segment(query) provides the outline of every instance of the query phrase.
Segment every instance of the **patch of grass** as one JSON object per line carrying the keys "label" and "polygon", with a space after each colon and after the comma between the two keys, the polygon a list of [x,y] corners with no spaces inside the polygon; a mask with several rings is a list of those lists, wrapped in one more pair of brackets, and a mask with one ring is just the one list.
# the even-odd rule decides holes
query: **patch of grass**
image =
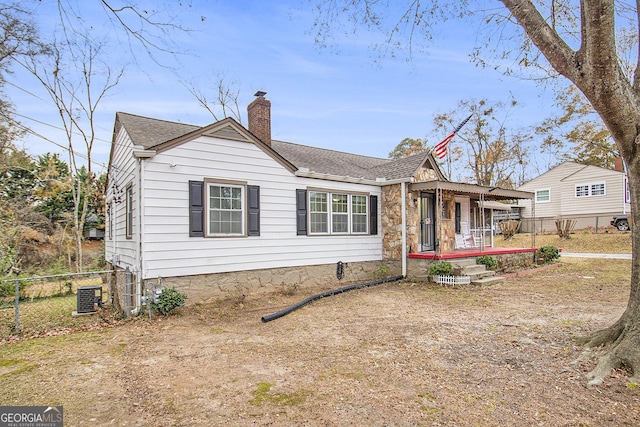
{"label": "patch of grass", "polygon": [[32,370],[37,366],[33,363],[25,362],[22,360],[9,360],[11,364],[5,365],[0,365],[1,366],[15,366],[23,363],[23,365],[18,367],[17,368],[4,373],[0,377],[1,378],[5,378],[27,372]]}
{"label": "patch of grass", "polygon": [[[72,317],[71,313],[77,309],[77,299],[75,295],[68,295],[70,296],[45,298],[31,301],[21,301],[19,305],[19,332],[28,334],[35,331],[44,331],[48,329],[61,328],[67,328],[79,326],[91,323],[100,322],[100,317],[96,315],[92,316],[88,316]],[[0,310],[0,325],[7,325],[7,327],[0,329],[0,339],[5,338],[12,334],[12,326],[15,324],[14,319],[14,309],[10,309]]]}
{"label": "patch of grass", "polygon": [[123,353],[125,349],[126,349],[128,345],[127,343],[121,343],[123,342],[119,343],[115,346],[110,349],[110,354],[113,356],[117,356]]}
{"label": "patch of grass", "polygon": [[258,384],[256,390],[253,391],[254,398],[249,401],[252,405],[259,406],[266,403],[285,406],[295,406],[303,403],[308,395],[309,393],[305,391],[298,391],[290,394],[270,392],[273,384],[264,382]]}
{"label": "patch of grass", "polygon": [[23,362],[23,360],[17,359],[0,359],[0,367],[6,367],[13,366],[15,365]]}
{"label": "patch of grass", "polygon": [[[631,253],[631,234],[614,231],[607,233],[603,230],[597,233],[581,230],[571,234],[569,239],[562,240],[557,234],[535,234],[535,247],[540,248],[544,246],[554,246],[560,248],[565,252],[608,253]],[[531,247],[532,237],[530,233],[518,233],[510,240],[505,240],[497,235],[493,244],[497,247]]]}

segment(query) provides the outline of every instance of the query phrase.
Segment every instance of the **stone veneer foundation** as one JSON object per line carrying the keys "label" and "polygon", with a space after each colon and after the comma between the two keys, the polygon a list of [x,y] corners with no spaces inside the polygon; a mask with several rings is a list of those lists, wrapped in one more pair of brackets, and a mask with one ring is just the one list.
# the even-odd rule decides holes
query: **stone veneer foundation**
{"label": "stone veneer foundation", "polygon": [[[194,303],[229,297],[237,298],[251,294],[265,294],[280,290],[286,290],[295,287],[301,289],[320,286],[327,289],[336,288],[350,284],[365,282],[401,274],[401,266],[399,262],[392,262],[374,261],[372,262],[356,262],[343,264],[343,277],[340,281],[337,277],[337,264],[331,264],[308,266],[279,268],[187,276],[162,278],[162,285],[166,288],[174,287],[187,295],[187,303]],[[122,269],[113,274],[120,276],[111,283],[117,283],[114,295],[123,312],[125,307],[125,296],[124,273]],[[148,278],[144,283],[155,283],[158,279]]]}

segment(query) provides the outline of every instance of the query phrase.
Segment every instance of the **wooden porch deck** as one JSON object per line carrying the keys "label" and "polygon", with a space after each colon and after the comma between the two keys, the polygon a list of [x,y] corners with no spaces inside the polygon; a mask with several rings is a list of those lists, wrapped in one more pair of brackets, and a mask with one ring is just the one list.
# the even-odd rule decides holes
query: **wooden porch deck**
{"label": "wooden porch deck", "polygon": [[434,251],[429,251],[425,252],[408,254],[408,258],[441,260],[463,258],[478,257],[484,255],[500,255],[531,252],[535,252],[537,248],[497,248],[488,246],[484,248],[457,249],[451,252],[438,253]]}

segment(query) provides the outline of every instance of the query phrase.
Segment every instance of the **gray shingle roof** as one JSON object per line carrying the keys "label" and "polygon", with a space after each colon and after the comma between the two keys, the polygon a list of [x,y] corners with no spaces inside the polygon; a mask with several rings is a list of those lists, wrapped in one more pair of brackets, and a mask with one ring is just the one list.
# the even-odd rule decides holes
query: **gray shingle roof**
{"label": "gray shingle roof", "polygon": [[[390,180],[412,177],[424,163],[428,160],[429,154],[425,152],[397,160],[393,160],[360,155],[332,150],[273,140],[271,147],[275,152],[299,169],[305,168],[312,172],[336,176],[369,179],[383,178]],[[126,130],[134,144],[142,146],[146,149],[151,149],[161,144],[202,128],[198,126],[144,117],[127,113],[118,112],[117,120]]]}
{"label": "gray shingle roof", "polygon": [[160,144],[201,128],[200,126],[179,123],[145,117],[127,113],[117,112],[117,119],[126,130],[130,137],[134,145],[138,145],[142,146],[146,149],[150,149]]}

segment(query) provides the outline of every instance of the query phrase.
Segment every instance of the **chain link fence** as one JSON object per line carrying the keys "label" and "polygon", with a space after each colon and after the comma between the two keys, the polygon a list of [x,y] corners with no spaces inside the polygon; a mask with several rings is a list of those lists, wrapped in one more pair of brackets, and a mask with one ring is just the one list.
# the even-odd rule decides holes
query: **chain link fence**
{"label": "chain link fence", "polygon": [[[70,329],[89,328],[110,320],[117,316],[117,311],[112,310],[112,270],[73,273],[0,280],[0,342],[5,341],[17,336],[37,336],[51,334]],[[99,290],[100,301],[90,300],[97,305],[93,310],[77,310],[83,295],[88,289]],[[77,290],[81,291],[80,298]]]}
{"label": "chain link fence", "polygon": [[596,216],[580,215],[565,215],[558,217],[520,218],[521,224],[520,231],[529,233],[533,231],[537,233],[556,233],[556,220],[576,220],[574,230],[583,230],[588,229],[596,233],[605,233],[617,231],[610,223],[614,215],[611,215],[600,215]]}

